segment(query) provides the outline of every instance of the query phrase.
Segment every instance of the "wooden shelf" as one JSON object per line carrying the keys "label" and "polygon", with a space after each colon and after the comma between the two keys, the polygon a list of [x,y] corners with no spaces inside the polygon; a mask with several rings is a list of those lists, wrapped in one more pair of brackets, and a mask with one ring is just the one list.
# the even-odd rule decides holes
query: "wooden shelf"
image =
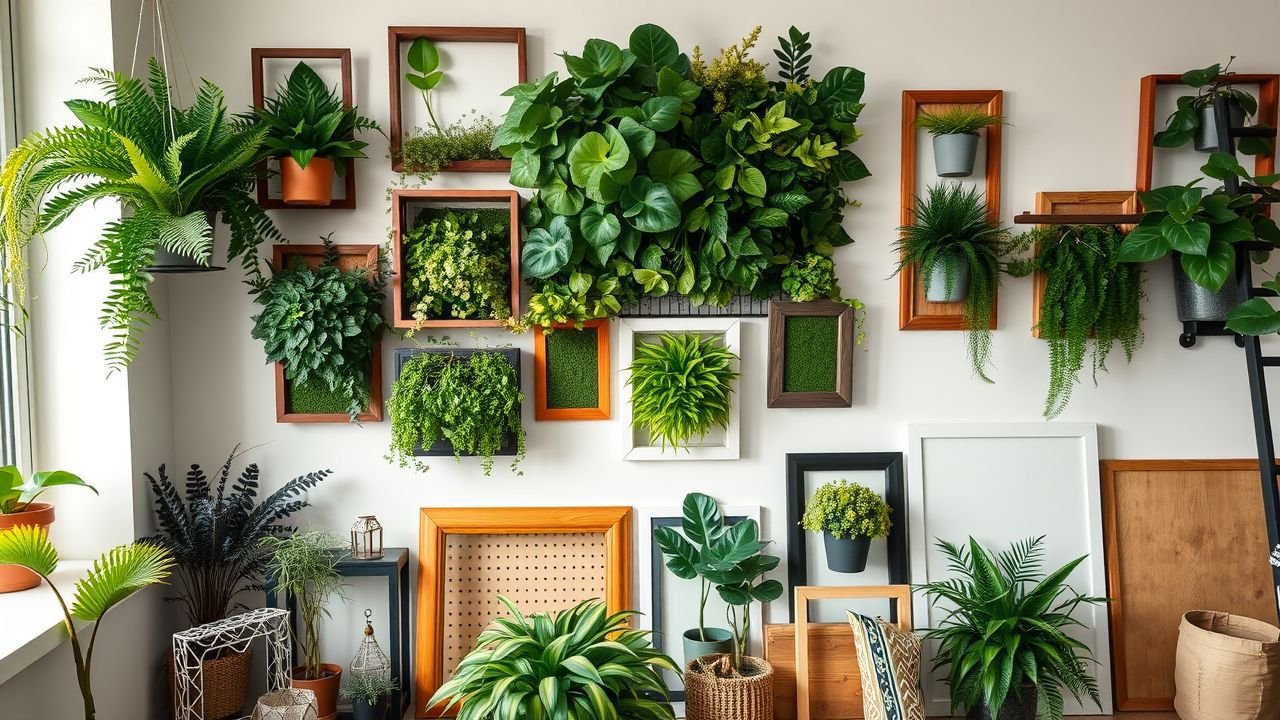
{"label": "wooden shelf", "polygon": [[1122,225],[1135,224],[1141,221],[1145,215],[1140,213],[1128,214],[1100,214],[1096,215],[1080,214],[1065,214],[1059,215],[1025,212],[1015,216],[1013,223],[1018,224],[1087,225]]}

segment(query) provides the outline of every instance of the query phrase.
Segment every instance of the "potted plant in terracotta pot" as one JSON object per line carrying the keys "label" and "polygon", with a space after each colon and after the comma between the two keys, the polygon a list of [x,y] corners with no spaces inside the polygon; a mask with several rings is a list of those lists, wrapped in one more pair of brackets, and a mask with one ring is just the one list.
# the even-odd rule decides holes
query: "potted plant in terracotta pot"
{"label": "potted plant in terracotta pot", "polygon": [[363,150],[368,144],[354,138],[355,131],[380,129],[376,122],[358,114],[358,107],[345,108],[334,88],[329,87],[309,65],[300,61],[273,97],[264,98],[264,107],[256,109],[256,114],[268,129],[264,142],[270,156],[279,158],[282,200],[288,204],[311,206],[330,205],[334,175],[345,176],[347,158],[367,158]]}
{"label": "potted plant in terracotta pot", "polygon": [[804,529],[823,534],[828,567],[833,571],[844,573],[858,573],[865,570],[872,539],[887,537],[891,527],[890,508],[880,495],[862,485],[841,480],[821,486],[806,507],[801,523]]}
{"label": "potted plant in terracotta pot", "polygon": [[[50,487],[69,485],[85,487],[97,494],[97,490],[72,473],[64,471],[47,471],[34,473],[25,482],[16,466],[0,467],[0,531],[20,525],[36,526],[46,531],[54,520],[54,508],[52,504],[35,502],[36,498]],[[16,592],[36,587],[40,582],[40,575],[24,567],[14,564],[0,565],[0,593]]]}
{"label": "potted plant in terracotta pot", "polygon": [[292,687],[314,691],[320,720],[336,718],[338,693],[341,682],[342,667],[338,664],[322,663],[319,642],[320,620],[328,614],[326,604],[335,596],[345,600],[345,581],[336,569],[342,553],[334,550],[343,544],[343,538],[333,533],[309,531],[282,538],[269,535],[260,542],[272,554],[268,562],[268,570],[279,592],[293,596],[297,603],[297,612],[302,624],[302,635],[299,641],[303,651],[303,664],[292,670]]}
{"label": "potted plant in terracotta pot", "polygon": [[[1196,94],[1178,98],[1177,108],[1169,117],[1165,129],[1154,135],[1154,146],[1165,148],[1177,148],[1194,139],[1194,149],[1201,152],[1216,152],[1219,146],[1214,110],[1216,99],[1224,96],[1228,102],[1230,126],[1242,127],[1246,120],[1257,113],[1258,103],[1252,95],[1237,89],[1232,84],[1235,73],[1228,71],[1236,56],[1232,56],[1225,66],[1217,63],[1204,68],[1187,71],[1181,77],[1184,84],[1196,89]],[[1240,151],[1250,155],[1267,154],[1270,149],[1269,143],[1263,138],[1242,138],[1239,142]]]}
{"label": "potted plant in terracotta pot", "polygon": [[973,172],[979,141],[979,132],[984,128],[1003,123],[1003,116],[989,114],[979,107],[959,105],[946,108],[937,112],[922,111],[916,119],[916,126],[930,133],[932,137],[936,175],[940,177],[970,177]]}
{"label": "potted plant in terracotta pot", "polygon": [[716,501],[705,494],[689,493],[683,501],[681,532],[671,527],[659,527],[654,530],[654,536],[666,559],[666,566],[676,577],[687,580],[700,579],[699,627],[685,630],[682,635],[685,662],[710,654],[733,652],[733,635],[728,629],[707,626],[705,612],[712,585],[709,579],[698,572],[696,559],[709,556],[715,543],[722,541],[726,531],[725,521]]}
{"label": "potted plant in terracotta pot", "polygon": [[399,684],[393,679],[381,673],[371,674],[351,674],[339,695],[351,701],[353,720],[385,720],[389,707],[389,696],[399,689]]}

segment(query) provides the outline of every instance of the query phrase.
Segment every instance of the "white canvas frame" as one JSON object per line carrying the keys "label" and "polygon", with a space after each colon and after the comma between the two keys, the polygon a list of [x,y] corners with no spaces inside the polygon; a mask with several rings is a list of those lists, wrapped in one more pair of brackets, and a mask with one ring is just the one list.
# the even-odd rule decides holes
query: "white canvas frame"
{"label": "white canvas frame", "polygon": [[[1020,515],[1043,522],[1055,515],[1060,523],[1073,522],[1060,514],[1083,497],[1083,515],[1076,526],[1085,546],[1064,549],[1072,557],[1089,554],[1076,577],[1086,577],[1090,587],[1081,587],[1078,580],[1073,584],[1076,590],[1089,595],[1106,596],[1106,586],[1097,426],[1092,423],[1037,423],[909,424],[908,481],[911,577],[917,584],[941,578],[929,576],[929,556],[935,538],[932,524],[965,524],[973,535],[994,543],[993,550],[1031,533],[1002,528],[1001,519]],[[981,508],[980,514],[939,500],[937,491],[931,507],[929,485],[947,482],[946,478],[930,480],[930,476],[946,472],[927,466],[926,446],[934,440],[1019,441],[1059,440],[1066,444],[1059,452],[1079,458],[1078,471],[1041,465],[1027,468],[1028,481],[1041,483],[1023,498],[1009,492],[988,492],[973,483],[960,489]],[[1078,616],[1091,630],[1080,635],[1099,664],[1092,666],[1102,701],[1101,714],[1111,714],[1113,701],[1108,612],[1104,605],[1080,610]],[[927,715],[950,715],[949,697],[946,685],[926,671],[923,678]],[[912,610],[919,628],[929,627],[939,619],[939,612],[931,612],[926,596],[916,592]],[[1051,571],[1061,564],[1056,558],[1064,553],[1063,542],[1050,534],[1045,541],[1050,555],[1045,568]],[[1099,712],[1091,703],[1082,708],[1067,697],[1067,715],[1093,715]],[[1056,469],[1073,474],[1069,482],[1055,482],[1045,474]],[[1057,490],[1064,500],[1058,503],[1046,490]],[[956,543],[968,539],[963,536],[944,538]],[[926,646],[926,660],[932,660],[932,648]]]}
{"label": "white canvas frame", "polygon": [[632,426],[632,408],[630,400],[629,369],[633,361],[637,336],[667,332],[678,333],[699,333],[722,336],[726,347],[741,358],[741,321],[737,318],[683,317],[679,318],[622,318],[619,323],[617,355],[619,368],[617,379],[621,397],[622,457],[629,461],[735,460],[740,459],[740,397],[741,377],[733,380],[733,395],[723,444],[711,445],[696,445],[676,450],[655,445],[638,445],[635,440],[635,432]]}

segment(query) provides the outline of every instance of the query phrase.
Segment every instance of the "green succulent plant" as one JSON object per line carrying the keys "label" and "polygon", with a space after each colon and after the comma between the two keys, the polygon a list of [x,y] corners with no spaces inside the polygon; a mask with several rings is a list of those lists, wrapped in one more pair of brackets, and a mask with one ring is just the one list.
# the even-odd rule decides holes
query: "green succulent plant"
{"label": "green succulent plant", "polygon": [[820,486],[806,506],[800,525],[810,532],[828,533],[838,539],[866,537],[871,539],[887,537],[892,525],[890,518],[892,510],[879,494],[862,485],[841,480]]}
{"label": "green succulent plant", "polygon": [[[363,150],[368,144],[353,137],[357,131],[370,130],[381,131],[377,123],[359,114],[358,107],[344,108],[342,100],[332,88],[326,85],[314,69],[304,62],[298,62],[284,84],[279,85],[275,95],[264,99],[264,107],[256,110],[256,114],[269,130],[263,141],[273,157],[290,157],[304,170],[314,156],[336,160],[367,157]],[[343,176],[346,172],[346,162],[336,162],[335,167],[336,174]]]}
{"label": "green succulent plant", "polygon": [[714,427],[727,427],[734,389],[733,382],[739,376],[735,367],[738,357],[716,338],[693,333],[661,335],[657,342],[637,342],[628,382],[632,389],[632,425],[647,431],[651,439],[677,451],[695,437],[703,437]]}
{"label": "green succulent plant", "polygon": [[975,135],[983,128],[1005,123],[1003,116],[990,114],[980,107],[959,105],[946,108],[937,112],[922,111],[916,119],[916,126],[925,130],[934,136],[952,134],[968,134]]}

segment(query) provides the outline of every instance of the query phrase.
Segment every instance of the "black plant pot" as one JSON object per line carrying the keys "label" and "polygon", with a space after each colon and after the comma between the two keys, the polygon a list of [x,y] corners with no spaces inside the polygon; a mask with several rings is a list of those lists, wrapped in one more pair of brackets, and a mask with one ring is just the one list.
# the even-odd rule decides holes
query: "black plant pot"
{"label": "black plant pot", "polygon": [[871,539],[867,537],[859,537],[838,539],[828,532],[824,532],[824,539],[828,568],[834,572],[849,573],[859,573],[864,571],[867,563]]}
{"label": "black plant pot", "polygon": [[988,707],[983,702],[971,709],[967,715],[968,720],[1035,720],[1037,714],[1038,688],[1032,684],[1025,684],[1018,693],[1010,692],[1000,710],[998,717],[993,717]]}
{"label": "black plant pot", "polygon": [[363,700],[359,699],[353,699],[352,704],[353,720],[385,720],[388,710],[389,703],[387,698],[383,697],[376,704],[370,704]]}

